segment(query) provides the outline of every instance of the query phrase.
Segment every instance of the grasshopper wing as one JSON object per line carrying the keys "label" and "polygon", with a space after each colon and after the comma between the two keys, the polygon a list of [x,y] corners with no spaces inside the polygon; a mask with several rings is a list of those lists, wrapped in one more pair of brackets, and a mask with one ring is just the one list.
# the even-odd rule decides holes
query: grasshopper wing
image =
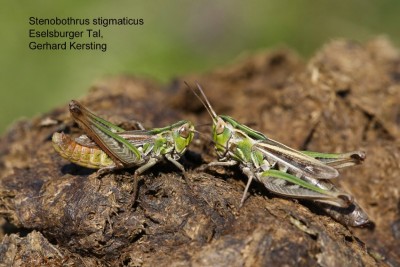
{"label": "grasshopper wing", "polygon": [[365,160],[366,156],[365,152],[361,151],[356,151],[345,153],[323,153],[311,151],[302,151],[302,153],[312,157],[322,162],[327,165],[328,165],[337,169],[343,168],[360,164]]}
{"label": "grasshopper wing", "polygon": [[337,170],[312,157],[298,151],[282,144],[269,138],[258,142],[254,145],[254,149],[258,150],[266,156],[266,158],[276,162],[287,167],[292,171],[308,176],[319,179],[329,179],[337,177],[339,174]]}
{"label": "grasshopper wing", "polygon": [[72,100],[70,103],[70,112],[75,120],[83,129],[90,138],[94,140],[94,142],[116,162],[118,162],[125,166],[136,165],[141,159],[140,151],[132,144],[127,140],[120,136],[119,134],[125,132],[123,129],[95,115],[76,101]]}

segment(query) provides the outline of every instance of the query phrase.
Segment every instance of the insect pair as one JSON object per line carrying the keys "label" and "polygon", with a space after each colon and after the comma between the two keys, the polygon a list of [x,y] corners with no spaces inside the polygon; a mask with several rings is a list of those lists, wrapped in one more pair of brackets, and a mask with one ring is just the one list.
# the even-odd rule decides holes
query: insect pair
{"label": "insect pair", "polygon": [[[361,163],[366,155],[362,152],[353,152],[340,154],[324,153],[305,151],[300,152],[268,138],[263,134],[240,123],[228,116],[216,114],[200,86],[198,84],[196,90],[191,89],[202,103],[212,118],[212,138],[219,161],[212,162],[207,166],[229,166],[238,165],[248,179],[240,204],[241,207],[245,200],[252,181],[257,180],[273,193],[287,197],[312,200],[320,204],[323,209],[334,218],[344,224],[352,226],[360,226],[369,222],[368,216],[354,200],[352,196],[337,189],[329,180],[338,176],[338,169]],[[141,130],[127,131],[95,115],[77,102],[73,100],[69,106],[71,115],[78,124],[87,134],[74,140],[62,133],[54,133],[52,140],[55,150],[63,157],[74,163],[85,167],[98,169],[102,172],[122,168],[138,167],[134,173],[134,199],[136,199],[139,177],[142,173],[164,158],[172,163],[181,170],[186,181],[188,181],[184,168],[178,161],[186,150],[193,138],[195,130],[193,124],[188,121],[180,121],[169,126],[147,130]]]}

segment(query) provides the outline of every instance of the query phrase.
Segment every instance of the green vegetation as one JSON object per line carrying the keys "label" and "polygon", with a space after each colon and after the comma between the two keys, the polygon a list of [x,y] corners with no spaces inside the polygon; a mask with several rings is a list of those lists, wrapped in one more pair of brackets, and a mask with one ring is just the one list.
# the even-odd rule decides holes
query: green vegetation
{"label": "green vegetation", "polygon": [[[327,41],[340,36],[362,41],[377,35],[387,34],[397,46],[400,39],[398,30],[400,7],[400,2],[393,0],[369,1],[315,1],[307,0],[287,1],[264,1],[260,0],[240,1],[147,1],[67,1],[52,3],[43,0],[33,1],[19,1],[5,0],[0,13],[1,40],[0,45],[0,78],[2,83],[0,93],[0,132],[4,131],[11,122],[21,117],[30,117],[82,96],[93,82],[105,76],[126,73],[153,78],[165,82],[174,76],[188,73],[205,71],[217,66],[226,64],[242,53],[283,46],[291,47],[306,57]],[[28,31],[33,27],[28,24],[30,16],[45,18],[61,17],[88,18],[116,18],[127,17],[144,19],[144,26],[110,26],[103,29],[103,42],[108,43],[108,51],[104,53],[99,51],[33,51],[28,48]],[[81,30],[86,27],[67,26],[58,28],[62,30]],[[34,27],[43,30],[51,27]]]}

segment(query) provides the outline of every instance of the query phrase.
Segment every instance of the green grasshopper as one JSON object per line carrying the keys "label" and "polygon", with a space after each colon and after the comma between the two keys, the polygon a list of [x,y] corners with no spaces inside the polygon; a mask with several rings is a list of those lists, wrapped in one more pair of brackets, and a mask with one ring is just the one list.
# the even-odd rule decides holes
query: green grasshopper
{"label": "green grasshopper", "polygon": [[171,162],[182,172],[187,183],[188,181],[184,167],[178,161],[185,151],[192,140],[194,135],[194,127],[191,122],[182,120],[169,126],[149,130],[145,130],[139,125],[142,130],[126,131],[108,121],[97,116],[76,101],[72,100],[69,105],[69,109],[73,118],[88,136],[84,135],[74,140],[62,133],[54,133],[52,139],[55,150],[63,157],[72,162],[85,167],[97,169],[102,173],[116,169],[137,167],[134,173],[134,200],[136,199],[139,177],[142,173],[164,158]]}
{"label": "green grasshopper", "polygon": [[213,120],[212,136],[219,162],[210,162],[207,166],[229,166],[238,165],[248,179],[239,207],[243,205],[253,178],[260,182],[273,193],[287,197],[312,200],[321,203],[323,209],[336,220],[350,226],[360,226],[368,223],[368,216],[349,194],[340,191],[327,180],[339,176],[337,169],[361,163],[365,157],[365,153],[357,151],[343,154],[322,153],[307,151],[300,152],[267,137],[263,134],[244,125],[225,115],[217,115],[213,109],[200,86],[196,84],[200,95],[195,90],[191,89],[204,106]]}

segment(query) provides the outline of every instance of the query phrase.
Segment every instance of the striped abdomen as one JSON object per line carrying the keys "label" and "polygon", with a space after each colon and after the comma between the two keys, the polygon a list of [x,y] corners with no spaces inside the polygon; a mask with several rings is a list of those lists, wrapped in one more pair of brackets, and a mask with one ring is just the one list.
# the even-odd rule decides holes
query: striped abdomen
{"label": "striped abdomen", "polygon": [[82,145],[73,140],[68,136],[63,133],[57,133],[57,132],[53,134],[52,139],[54,149],[64,158],[78,165],[89,168],[98,169],[108,167],[112,167],[116,165],[111,158],[103,151],[99,147],[95,146],[91,147]]}

